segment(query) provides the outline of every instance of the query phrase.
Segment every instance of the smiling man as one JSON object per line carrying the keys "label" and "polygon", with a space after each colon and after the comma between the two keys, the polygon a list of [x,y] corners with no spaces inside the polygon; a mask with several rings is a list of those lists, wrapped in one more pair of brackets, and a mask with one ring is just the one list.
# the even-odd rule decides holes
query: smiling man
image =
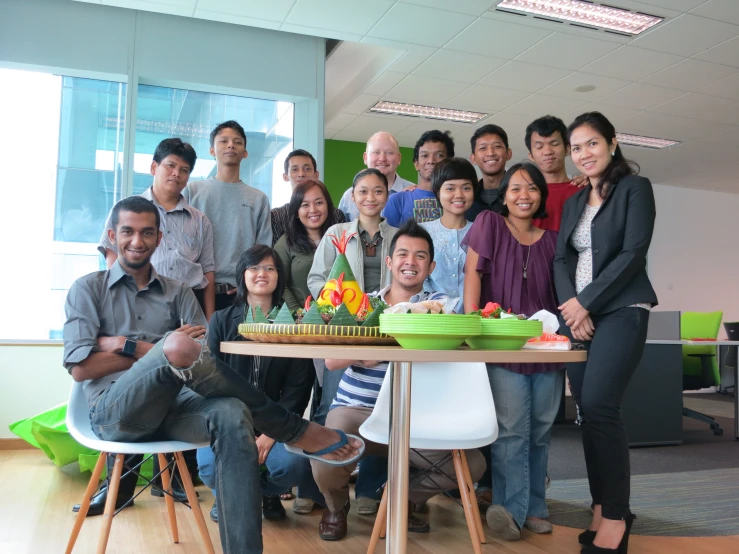
{"label": "smiling man", "polygon": [[487,124],[476,130],[470,140],[471,151],[470,160],[473,164],[477,165],[482,175],[475,190],[475,199],[472,207],[467,211],[466,216],[469,221],[474,221],[477,215],[484,210],[491,210],[497,213],[501,211],[503,204],[498,194],[498,188],[504,176],[506,163],[511,159],[512,155],[508,140],[508,135],[501,127],[491,124]]}
{"label": "smiling man", "polygon": [[441,215],[441,209],[431,184],[431,176],[436,165],[442,160],[448,157],[454,157],[454,141],[448,131],[431,130],[424,133],[415,144],[413,160],[418,173],[418,186],[413,190],[407,190],[397,194],[389,199],[383,214],[391,226],[398,227],[408,220],[412,219],[419,223],[438,219]]}
{"label": "smiling man", "polygon": [[[427,300],[449,300],[447,295],[424,287],[425,281],[435,266],[433,241],[427,231],[411,219],[399,229],[392,239],[385,262],[392,274],[392,283],[371,296],[378,296],[389,305]],[[330,370],[346,370],[339,385],[339,389],[326,419],[326,426],[355,434],[372,411],[388,366],[387,362],[368,360],[344,360],[328,359],[325,366]],[[326,508],[319,524],[319,537],[330,542],[346,537],[349,500],[348,482],[355,464],[340,467],[311,462],[315,480],[326,501]],[[454,474],[453,463],[449,461],[433,471],[409,492],[410,501],[421,504],[441,491],[457,488],[457,483],[445,476]],[[442,459],[449,453],[445,451],[415,450],[410,453],[411,467],[424,470]],[[466,452],[473,482],[483,474],[485,466],[482,454],[478,450]],[[429,524],[413,515],[409,509],[408,530],[412,532],[425,533],[429,531]],[[366,441],[366,454],[387,457],[387,446]]]}

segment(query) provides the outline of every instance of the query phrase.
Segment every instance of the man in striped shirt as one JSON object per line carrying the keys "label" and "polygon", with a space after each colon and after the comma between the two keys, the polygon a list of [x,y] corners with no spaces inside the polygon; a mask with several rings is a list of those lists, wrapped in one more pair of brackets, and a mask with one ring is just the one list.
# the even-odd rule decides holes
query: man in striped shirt
{"label": "man in striped shirt", "polygon": [[[446,294],[423,288],[426,278],[434,268],[434,247],[428,232],[412,219],[400,228],[392,239],[386,263],[392,274],[392,283],[372,296],[379,296],[388,306],[404,302],[414,303],[426,300],[452,300],[451,306],[456,305],[456,299],[449,299]],[[388,366],[387,362],[368,360],[346,360],[326,359],[326,366],[330,371],[347,368],[341,380],[337,394],[326,419],[326,426],[356,434],[373,409]],[[313,475],[326,500],[326,507],[319,526],[319,536],[324,540],[339,540],[347,534],[347,515],[349,503],[349,478],[356,464],[341,466],[332,466],[312,462]],[[454,489],[458,484],[435,469],[420,484],[410,491],[409,497],[412,503],[423,503],[443,490]],[[424,450],[410,453],[411,468],[424,469],[444,458],[449,452]],[[481,476],[485,468],[484,456],[477,450],[466,451],[473,483]],[[429,524],[414,516],[409,509],[408,531],[423,533],[430,531]],[[366,441],[366,454],[387,456],[387,446]],[[453,461],[449,460],[439,468],[449,475],[454,475]]]}

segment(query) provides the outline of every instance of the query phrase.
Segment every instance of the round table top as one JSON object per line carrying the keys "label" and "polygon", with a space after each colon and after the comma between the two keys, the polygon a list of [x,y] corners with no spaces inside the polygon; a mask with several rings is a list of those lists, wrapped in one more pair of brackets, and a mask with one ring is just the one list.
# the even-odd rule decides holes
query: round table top
{"label": "round table top", "polygon": [[581,362],[586,360],[586,352],[582,350],[474,350],[464,347],[454,350],[422,350],[406,349],[399,346],[324,345],[267,343],[251,341],[225,341],[220,344],[222,353],[279,357],[366,360],[380,360],[394,362],[477,362],[500,363],[558,363]]}

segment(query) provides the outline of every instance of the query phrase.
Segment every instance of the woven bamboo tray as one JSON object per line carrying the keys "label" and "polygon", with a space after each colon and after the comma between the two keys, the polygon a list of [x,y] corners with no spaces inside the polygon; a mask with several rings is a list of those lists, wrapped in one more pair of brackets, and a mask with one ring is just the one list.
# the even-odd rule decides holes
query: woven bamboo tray
{"label": "woven bamboo tray", "polygon": [[298,325],[255,323],[238,325],[240,335],[250,340],[272,343],[317,344],[333,344],[344,345],[348,344],[365,345],[397,345],[397,341],[393,337],[380,333],[380,327],[342,326],[303,324]]}

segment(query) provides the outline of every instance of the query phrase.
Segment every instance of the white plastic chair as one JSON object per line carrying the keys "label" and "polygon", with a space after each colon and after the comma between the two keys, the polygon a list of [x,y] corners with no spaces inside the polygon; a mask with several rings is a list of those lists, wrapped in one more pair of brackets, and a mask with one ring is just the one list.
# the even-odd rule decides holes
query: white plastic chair
{"label": "white plastic chair", "polygon": [[[66,550],[66,554],[71,554],[88,511],[92,496],[97,488],[108,453],[116,455],[114,468],[109,479],[107,499],[97,547],[97,554],[105,554],[115,509],[115,504],[123,468],[124,456],[128,454],[158,454],[160,464],[163,489],[171,492],[168,464],[163,454],[173,453],[186,494],[207,552],[214,554],[214,548],[186,465],[182,455],[183,451],[209,446],[209,443],[191,443],[179,441],[163,441],[130,443],[106,441],[99,439],[92,431],[89,416],[89,409],[82,383],[75,382],[72,388],[68,405],[66,421],[69,432],[77,442],[89,448],[101,451],[81,504]],[[179,540],[173,496],[164,494],[174,543],[178,544]]]}
{"label": "white plastic chair", "polygon": [[[466,519],[474,552],[481,554],[480,544],[485,542],[485,537],[474,490],[464,450],[482,447],[493,443],[499,435],[494,402],[485,363],[419,363],[412,364],[410,423],[410,447],[416,449],[451,450]],[[388,444],[392,380],[389,370],[386,374],[373,412],[359,429],[361,436],[379,444]],[[384,537],[386,524],[387,502],[385,487],[367,553],[372,554],[380,537]]]}

